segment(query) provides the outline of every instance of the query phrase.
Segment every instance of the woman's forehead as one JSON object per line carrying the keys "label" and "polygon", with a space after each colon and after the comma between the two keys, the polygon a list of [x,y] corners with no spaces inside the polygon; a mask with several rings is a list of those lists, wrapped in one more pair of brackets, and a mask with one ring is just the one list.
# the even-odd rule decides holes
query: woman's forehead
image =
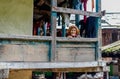
{"label": "woman's forehead", "polygon": [[71,28],[74,29],[76,30],[76,28]]}

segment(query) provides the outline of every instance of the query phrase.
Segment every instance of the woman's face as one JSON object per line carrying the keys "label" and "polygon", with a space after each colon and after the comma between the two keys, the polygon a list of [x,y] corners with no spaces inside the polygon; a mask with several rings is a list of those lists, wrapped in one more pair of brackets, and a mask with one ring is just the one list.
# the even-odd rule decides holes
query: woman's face
{"label": "woman's face", "polygon": [[77,33],[75,28],[72,28],[70,32],[72,36],[76,36],[76,32]]}

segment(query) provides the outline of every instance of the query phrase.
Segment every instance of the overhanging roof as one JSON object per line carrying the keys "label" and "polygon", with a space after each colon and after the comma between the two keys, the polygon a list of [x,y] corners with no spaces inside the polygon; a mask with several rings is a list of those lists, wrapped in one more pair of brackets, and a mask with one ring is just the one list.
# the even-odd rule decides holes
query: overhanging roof
{"label": "overhanging roof", "polygon": [[102,47],[101,49],[103,53],[112,53],[117,52],[115,53],[120,53],[120,40],[118,41],[117,41],[108,45]]}

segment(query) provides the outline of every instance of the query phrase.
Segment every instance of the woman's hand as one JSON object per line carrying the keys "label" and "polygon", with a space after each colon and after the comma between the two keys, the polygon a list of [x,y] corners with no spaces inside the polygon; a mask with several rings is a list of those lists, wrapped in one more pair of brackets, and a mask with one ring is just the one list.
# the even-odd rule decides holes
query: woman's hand
{"label": "woman's hand", "polygon": [[66,36],[69,38],[74,38],[71,36]]}

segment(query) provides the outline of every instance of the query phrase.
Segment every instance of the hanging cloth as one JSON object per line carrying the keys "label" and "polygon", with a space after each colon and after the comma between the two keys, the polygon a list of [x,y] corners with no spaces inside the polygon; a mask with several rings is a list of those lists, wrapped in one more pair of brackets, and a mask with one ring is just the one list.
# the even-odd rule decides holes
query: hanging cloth
{"label": "hanging cloth", "polygon": [[92,12],[94,8],[94,0],[92,0]]}
{"label": "hanging cloth", "polygon": [[73,0],[73,5],[74,9],[78,9],[81,10],[81,6],[82,4],[80,0]]}
{"label": "hanging cloth", "polygon": [[[84,11],[87,11],[87,1],[89,0],[81,0],[82,4],[83,2]],[[87,17],[88,16],[84,15],[84,21],[86,24]]]}
{"label": "hanging cloth", "polygon": [[97,36],[97,29],[96,25],[97,21],[97,17],[95,17],[91,16],[87,18],[86,25],[86,32],[85,30],[86,34],[85,32],[86,35],[84,35],[88,38],[96,38]]}

